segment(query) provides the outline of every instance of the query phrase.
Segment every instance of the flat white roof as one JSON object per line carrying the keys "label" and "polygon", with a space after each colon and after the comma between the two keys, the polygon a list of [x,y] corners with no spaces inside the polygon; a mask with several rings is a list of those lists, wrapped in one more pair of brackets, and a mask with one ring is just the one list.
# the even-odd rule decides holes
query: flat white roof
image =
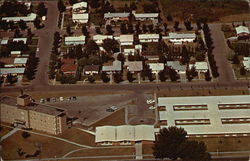
{"label": "flat white roof", "polygon": [[14,60],[14,64],[26,64],[28,59],[29,58],[15,58]]}
{"label": "flat white roof", "polygon": [[129,13],[105,13],[104,16],[104,18],[124,18],[129,16],[131,14]]}
{"label": "flat white roof", "polygon": [[101,41],[107,39],[113,39],[113,35],[103,35],[97,34],[99,35],[94,35],[93,38],[94,41]]}
{"label": "flat white roof", "polygon": [[16,42],[23,41],[25,45],[27,42],[27,38],[13,38],[13,42]]}
{"label": "flat white roof", "polygon": [[207,62],[195,62],[195,64],[189,64],[189,69],[190,69],[194,66],[196,70],[208,70],[208,66]]}
{"label": "flat white roof", "polygon": [[79,36],[71,36],[65,37],[65,44],[79,44],[79,42],[84,44],[85,42],[85,36],[83,35]]}
{"label": "flat white roof", "polygon": [[135,49],[124,49],[124,53],[135,53]]}
{"label": "flat white roof", "polygon": [[8,44],[8,39],[2,39],[1,41],[1,45],[5,45]]}
{"label": "flat white roof", "polygon": [[23,74],[25,70],[25,68],[0,68],[0,75],[15,74]]}
{"label": "flat white roof", "polygon": [[121,43],[126,42],[133,42],[134,41],[134,37],[132,33],[131,35],[120,35],[120,41]]}
{"label": "flat white roof", "polygon": [[87,2],[81,2],[73,4],[73,9],[83,8],[81,7],[86,8],[87,8]]}
{"label": "flat white roof", "polygon": [[235,28],[236,30],[237,35],[238,34],[245,33],[250,34],[248,27],[244,26],[239,26]]}
{"label": "flat white roof", "polygon": [[136,126],[130,125],[122,125],[120,126],[106,126],[96,127],[96,136],[95,141],[96,143],[100,142],[109,141],[113,142],[128,141],[144,141],[142,140],[149,141],[155,141],[154,126],[152,125],[134,125]]}
{"label": "flat white roof", "polygon": [[164,70],[164,64],[162,63],[149,63],[149,68],[153,71],[159,71]]}
{"label": "flat white roof", "polygon": [[34,21],[35,20],[37,15],[35,13],[31,13],[25,17],[3,17],[2,20],[6,20],[8,23],[10,21],[17,22],[21,20],[26,21],[26,22],[29,21]]}
{"label": "flat white roof", "polygon": [[121,71],[121,62],[117,60],[113,62],[112,66],[104,66],[102,67],[102,71],[106,72],[115,71]]}
{"label": "flat white roof", "polygon": [[159,34],[139,34],[139,39],[159,39],[160,38]]}
{"label": "flat white roof", "polygon": [[[166,106],[166,111],[161,111],[159,118],[161,120],[167,120],[167,126],[175,126],[184,128],[188,134],[214,134],[237,133],[250,133],[250,124],[242,122],[238,123],[232,123],[222,124],[222,119],[229,119],[233,120],[233,118],[242,119],[250,119],[250,109],[244,108],[238,108],[241,106],[238,104],[250,104],[250,95],[235,95],[231,96],[206,96],[184,97],[158,97],[158,106]],[[204,105],[205,104],[207,109],[195,110],[174,110],[174,106],[179,106],[177,105],[186,106]],[[194,123],[201,119],[205,120],[204,119],[209,121],[209,124],[182,124],[177,125],[176,121],[180,120],[185,121],[190,120],[194,120]],[[229,104],[236,108],[226,109],[219,109],[219,104],[223,104],[226,106]]]}
{"label": "flat white roof", "polygon": [[179,61],[167,61],[167,66],[168,66],[175,70],[182,71],[186,71],[186,65],[181,65]]}
{"label": "flat white roof", "polygon": [[11,51],[11,55],[20,55],[21,53],[21,51]]}
{"label": "flat white roof", "polygon": [[250,57],[244,57],[243,59],[243,63],[244,67],[248,70],[250,69]]}
{"label": "flat white roof", "polygon": [[96,142],[112,141],[116,141],[116,128],[113,126],[99,126],[101,127],[96,127],[95,143]]}
{"label": "flat white roof", "polygon": [[80,14],[76,13],[73,13],[72,15],[72,19],[75,20],[88,20],[89,18],[89,14],[87,13],[78,13]]}
{"label": "flat white roof", "polygon": [[195,39],[196,38],[196,34],[194,33],[178,33],[170,32],[169,35],[169,37],[167,38],[172,39]]}
{"label": "flat white roof", "polygon": [[134,14],[135,18],[157,18],[159,15],[159,13],[136,13]]}

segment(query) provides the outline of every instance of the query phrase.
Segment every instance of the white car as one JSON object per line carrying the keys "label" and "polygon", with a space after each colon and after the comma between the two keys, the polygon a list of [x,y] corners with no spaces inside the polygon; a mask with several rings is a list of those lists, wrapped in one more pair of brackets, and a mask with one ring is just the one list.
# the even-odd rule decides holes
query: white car
{"label": "white car", "polygon": [[153,110],[157,107],[152,106],[149,107],[150,110]]}
{"label": "white car", "polygon": [[42,97],[40,100],[40,103],[44,103],[45,101]]}
{"label": "white car", "polygon": [[63,97],[59,97],[60,102],[61,101],[64,101],[64,98]]}
{"label": "white car", "polygon": [[111,106],[110,109],[115,110],[119,109],[115,106]]}
{"label": "white car", "polygon": [[151,104],[155,102],[156,101],[152,99],[148,99],[150,100],[147,100],[147,104]]}

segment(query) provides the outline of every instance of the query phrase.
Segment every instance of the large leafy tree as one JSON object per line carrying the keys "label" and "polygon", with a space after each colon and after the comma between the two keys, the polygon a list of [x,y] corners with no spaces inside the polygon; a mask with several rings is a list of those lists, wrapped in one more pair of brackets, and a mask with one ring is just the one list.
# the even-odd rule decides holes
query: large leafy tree
{"label": "large leafy tree", "polygon": [[156,137],[156,140],[153,149],[155,158],[161,158],[159,159],[168,158],[175,160],[178,158],[180,158],[185,161],[208,161],[212,160],[210,155],[207,151],[205,144],[203,142],[199,142],[194,140],[187,140],[187,133],[183,128],[179,128],[171,126],[171,127],[161,129],[159,133]]}
{"label": "large leafy tree", "polygon": [[58,6],[58,10],[61,12],[67,11],[66,10],[66,6],[65,6],[63,1],[61,0],[59,0],[57,6]]}
{"label": "large leafy tree", "polygon": [[109,53],[114,53],[119,51],[119,42],[118,44],[117,40],[111,39],[105,39],[103,42],[103,48]]}

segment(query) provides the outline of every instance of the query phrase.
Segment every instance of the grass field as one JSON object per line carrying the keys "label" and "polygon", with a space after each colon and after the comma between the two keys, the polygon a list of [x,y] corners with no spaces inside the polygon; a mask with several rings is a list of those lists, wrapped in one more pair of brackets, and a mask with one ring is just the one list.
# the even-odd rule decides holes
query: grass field
{"label": "grass field", "polygon": [[[228,16],[239,14],[247,13],[249,12],[249,8],[247,2],[241,0],[237,0],[225,1],[217,0],[205,2],[194,0],[185,1],[177,0],[160,0],[162,7],[163,11],[162,11],[164,16],[166,16],[170,14],[175,18],[182,20],[186,20],[186,19],[190,18],[194,20],[202,20],[206,19],[210,22],[219,21],[225,17]],[[229,18],[232,19],[233,17]],[[200,9],[203,8],[205,9]]]}
{"label": "grass field", "polygon": [[[76,146],[59,140],[58,140],[51,138],[46,137],[33,134],[29,134],[31,136],[25,139],[21,136],[22,132],[23,131],[19,131],[14,134],[2,142],[1,143],[3,149],[2,153],[3,159],[11,159],[9,160],[16,159],[22,159],[26,158],[24,156],[27,154],[33,154],[36,150],[37,145],[41,145],[41,158],[53,157],[58,156],[58,157],[62,156],[68,152],[78,148],[80,148]],[[27,153],[26,154],[22,156],[18,156],[17,150],[18,148],[22,148],[22,151]]]}

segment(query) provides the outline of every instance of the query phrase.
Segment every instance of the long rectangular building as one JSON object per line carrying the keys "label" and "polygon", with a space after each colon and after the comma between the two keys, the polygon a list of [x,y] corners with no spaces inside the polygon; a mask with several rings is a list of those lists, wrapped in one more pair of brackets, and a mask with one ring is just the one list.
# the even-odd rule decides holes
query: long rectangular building
{"label": "long rectangular building", "polygon": [[245,136],[250,134],[250,95],[236,95],[232,96],[209,96],[187,97],[158,97],[159,115],[159,121],[161,125],[161,128],[165,127],[174,126],[181,127],[185,129],[190,136],[194,135],[199,136],[203,136],[214,135],[218,136],[221,135],[225,136],[232,135],[241,135]]}

